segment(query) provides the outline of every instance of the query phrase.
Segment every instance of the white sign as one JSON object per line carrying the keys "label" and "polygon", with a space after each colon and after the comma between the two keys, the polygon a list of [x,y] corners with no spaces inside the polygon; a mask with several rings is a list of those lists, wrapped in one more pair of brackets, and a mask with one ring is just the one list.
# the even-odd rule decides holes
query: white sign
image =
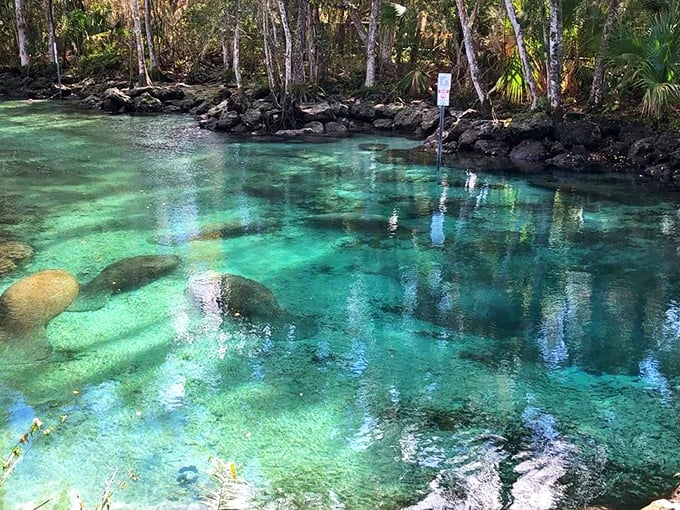
{"label": "white sign", "polygon": [[438,77],[437,96],[437,106],[449,106],[450,89],[451,83],[451,79],[452,75],[449,73],[439,73]]}

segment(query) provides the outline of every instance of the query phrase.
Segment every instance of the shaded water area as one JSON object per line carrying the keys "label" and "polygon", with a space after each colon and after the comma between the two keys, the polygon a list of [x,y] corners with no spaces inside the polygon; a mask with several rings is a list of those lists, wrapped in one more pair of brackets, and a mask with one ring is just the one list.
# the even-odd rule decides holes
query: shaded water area
{"label": "shaded water area", "polygon": [[[394,138],[351,138],[323,144],[267,143],[228,139],[196,128],[193,119],[182,117],[113,117],[75,111],[45,103],[0,103],[0,238],[27,242],[36,252],[29,262],[0,279],[0,292],[22,277],[45,268],[65,269],[87,284],[111,263],[139,255],[178,256],[178,268],[143,285],[99,297],[98,304],[62,313],[46,327],[53,354],[42,362],[0,363],[0,450],[7,453],[36,416],[54,430],[27,450],[0,493],[0,508],[29,508],[50,498],[45,508],[58,508],[77,493],[92,508],[115,472],[114,508],[187,508],[209,485],[210,457],[236,463],[238,475],[254,487],[255,504],[280,509],[402,509],[434,492],[448,499],[452,508],[533,510],[578,508],[595,503],[622,510],[639,507],[672,487],[680,441],[677,419],[680,403],[680,212],[676,198],[618,182],[613,176],[513,176],[446,167],[441,170],[401,157],[415,142]],[[233,301],[253,319],[226,315],[219,287],[229,282]]]}

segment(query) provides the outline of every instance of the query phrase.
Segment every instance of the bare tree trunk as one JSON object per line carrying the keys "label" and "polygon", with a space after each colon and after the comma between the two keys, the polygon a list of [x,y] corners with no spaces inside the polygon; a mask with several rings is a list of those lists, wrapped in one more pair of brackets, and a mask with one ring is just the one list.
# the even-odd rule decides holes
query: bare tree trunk
{"label": "bare tree trunk", "polygon": [[532,110],[536,108],[538,104],[538,96],[535,83],[533,76],[524,41],[522,29],[518,22],[515,10],[513,5],[512,0],[505,0],[506,10],[514,31],[516,39],[518,52],[521,60],[526,81],[530,91],[531,101],[531,108]]}
{"label": "bare tree trunk", "polygon": [[268,0],[267,0],[261,10],[261,17],[263,40],[263,46],[265,58],[265,65],[269,86],[272,93],[276,90],[276,83],[273,70],[274,68],[273,61],[269,44],[268,28],[269,24],[267,20],[270,10]]}
{"label": "bare tree trunk", "polygon": [[225,71],[228,71],[230,67],[229,48],[227,25],[228,18],[228,14],[226,9],[222,9],[221,14],[221,45],[223,65]]}
{"label": "bare tree trunk", "polygon": [[483,106],[486,102],[486,95],[482,86],[481,76],[477,62],[472,37],[471,28],[468,22],[466,10],[463,0],[456,0],[457,7],[463,35],[463,40],[467,58],[471,79],[479,100]]}
{"label": "bare tree trunk", "polygon": [[240,20],[237,9],[236,19],[234,28],[233,45],[233,56],[232,61],[234,74],[236,82],[237,88],[240,91],[242,87],[242,76],[240,68]]}
{"label": "bare tree trunk", "polygon": [[285,65],[284,88],[284,96],[288,96],[290,91],[292,68],[292,41],[290,29],[284,3],[283,0],[277,0],[284,34],[285,44]]}
{"label": "bare tree trunk", "polygon": [[364,26],[361,18],[354,7],[346,0],[342,3],[347,9],[350,19],[357,32],[357,34],[360,39],[364,44],[368,44],[368,37],[367,32]]}
{"label": "bare tree trunk", "polygon": [[30,57],[26,48],[27,43],[26,34],[26,26],[24,5],[23,0],[15,0],[16,19],[17,27],[17,39],[20,61],[21,66],[25,68],[30,66]]}
{"label": "bare tree trunk", "polygon": [[619,0],[610,0],[609,11],[602,30],[600,43],[600,47],[597,53],[594,70],[594,76],[590,92],[589,103],[595,106],[599,106],[602,104],[604,92],[604,58],[609,42],[613,26],[617,16],[620,4]]}
{"label": "bare tree trunk", "polygon": [[369,88],[375,86],[375,58],[376,42],[377,22],[380,0],[371,0],[371,4],[367,42],[366,55],[366,75],[364,87]]}
{"label": "bare tree trunk", "polygon": [[297,0],[297,21],[294,45],[294,53],[292,79],[294,84],[299,84],[304,83],[305,79],[304,72],[305,42],[305,28],[309,4],[308,0]]}
{"label": "bare tree trunk", "polygon": [[156,56],[151,23],[152,17],[151,0],[144,0],[144,6],[145,16],[144,16],[147,46],[149,54],[150,70],[151,75],[155,78],[159,78],[160,70],[158,61]]}
{"label": "bare tree trunk", "polygon": [[47,24],[48,36],[48,60],[52,65],[56,65],[57,61],[57,57],[55,33],[54,21],[53,12],[53,4],[52,0],[47,0],[46,9]]}
{"label": "bare tree trunk", "polygon": [[307,51],[308,67],[309,81],[315,85],[319,83],[320,74],[319,71],[319,54],[317,41],[318,35],[317,27],[319,11],[317,6],[311,6],[307,11],[306,21],[307,29],[307,37],[306,41],[307,45],[306,53]]}
{"label": "bare tree trunk", "polygon": [[549,30],[549,54],[548,58],[549,62],[548,97],[549,98],[550,106],[553,111],[559,111],[562,106],[562,92],[561,88],[562,74],[563,44],[563,35],[562,4],[561,0],[548,0],[549,16],[550,25]]}
{"label": "bare tree trunk", "polygon": [[395,36],[394,35],[394,29],[391,27],[387,27],[384,31],[382,35],[380,46],[380,61],[384,64],[392,65],[392,52],[394,45]]}
{"label": "bare tree trunk", "polygon": [[143,87],[152,84],[148,74],[145,62],[140,17],[137,0],[130,0],[130,4],[132,9],[132,14],[136,47],[138,70],[138,86]]}

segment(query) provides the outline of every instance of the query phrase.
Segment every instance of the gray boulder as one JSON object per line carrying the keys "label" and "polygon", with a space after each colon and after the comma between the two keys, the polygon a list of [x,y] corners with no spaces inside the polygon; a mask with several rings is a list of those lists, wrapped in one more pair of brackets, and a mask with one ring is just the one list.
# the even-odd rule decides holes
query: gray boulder
{"label": "gray boulder", "polygon": [[563,145],[568,146],[581,145],[587,148],[592,148],[598,145],[602,138],[601,132],[599,126],[594,123],[589,121],[582,120],[580,121],[566,121],[557,125],[555,130],[558,139]]}
{"label": "gray boulder", "polygon": [[237,112],[233,111],[223,111],[212,127],[215,131],[226,131],[241,123],[241,116]]}
{"label": "gray boulder", "polygon": [[394,128],[400,130],[413,130],[420,126],[423,119],[424,109],[418,106],[409,105],[400,110],[394,117]]}
{"label": "gray boulder", "polygon": [[531,139],[540,140],[551,136],[554,125],[553,121],[546,113],[538,113],[530,116],[518,119],[513,119],[507,127],[510,139],[516,142]]}
{"label": "gray boulder", "polygon": [[375,119],[376,115],[375,105],[373,101],[365,101],[357,100],[350,105],[349,113],[352,117],[360,120],[367,121],[372,121]]}
{"label": "gray boulder", "polygon": [[586,158],[581,154],[577,154],[569,152],[565,152],[557,155],[547,160],[546,159],[546,163],[561,169],[578,169],[583,167],[586,163]]}
{"label": "gray boulder", "polygon": [[479,139],[475,142],[474,147],[475,152],[481,153],[487,156],[498,157],[507,156],[510,150],[510,148],[505,142],[496,140]]}
{"label": "gray boulder", "polygon": [[162,111],[163,106],[162,102],[158,99],[154,97],[148,92],[145,92],[133,99],[134,111],[140,113],[157,113]]}
{"label": "gray boulder", "polygon": [[106,89],[102,97],[101,109],[107,111],[114,113],[124,113],[133,111],[134,107],[133,99],[116,87]]}
{"label": "gray boulder", "polygon": [[543,142],[536,140],[524,140],[512,149],[510,153],[510,158],[515,161],[524,162],[542,162],[549,158],[549,151]]}
{"label": "gray boulder", "polygon": [[324,126],[325,133],[332,136],[344,136],[348,134],[348,129],[343,123],[339,122],[331,121],[333,122],[327,122]]}
{"label": "gray boulder", "polygon": [[657,136],[651,136],[638,140],[633,143],[628,152],[628,159],[637,166],[648,166],[656,162],[656,148]]}
{"label": "gray boulder", "polygon": [[298,107],[299,111],[302,115],[305,122],[316,121],[324,122],[325,121],[335,120],[336,116],[334,109],[328,102],[321,102],[319,103],[301,103]]}

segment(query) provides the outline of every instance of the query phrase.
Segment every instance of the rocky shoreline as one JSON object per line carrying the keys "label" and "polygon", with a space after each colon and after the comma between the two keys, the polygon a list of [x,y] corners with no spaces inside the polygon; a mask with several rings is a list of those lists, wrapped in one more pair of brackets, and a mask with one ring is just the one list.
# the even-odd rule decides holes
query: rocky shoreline
{"label": "rocky shoreline", "polygon": [[[229,87],[174,84],[129,89],[126,82],[109,81],[101,84],[90,80],[64,85],[60,91],[52,81],[44,77],[32,78],[6,72],[0,74],[0,99],[30,99],[47,98],[77,101],[82,108],[101,110],[116,114],[184,113],[194,115],[202,128],[247,136],[273,136],[280,139],[312,139],[342,137],[357,133],[391,134],[405,136],[424,141],[417,151],[434,153],[437,148],[439,109],[426,100],[385,104],[373,100],[326,98],[281,105],[270,94],[254,92],[236,95]],[[627,119],[617,116],[569,112],[558,117],[542,113],[524,113],[509,119],[490,119],[471,109],[464,111],[446,108],[443,137],[443,160],[463,158],[479,166],[531,172],[550,170],[581,171],[616,171],[657,183],[665,190],[680,191],[680,132],[656,132],[651,126],[638,119]]]}

